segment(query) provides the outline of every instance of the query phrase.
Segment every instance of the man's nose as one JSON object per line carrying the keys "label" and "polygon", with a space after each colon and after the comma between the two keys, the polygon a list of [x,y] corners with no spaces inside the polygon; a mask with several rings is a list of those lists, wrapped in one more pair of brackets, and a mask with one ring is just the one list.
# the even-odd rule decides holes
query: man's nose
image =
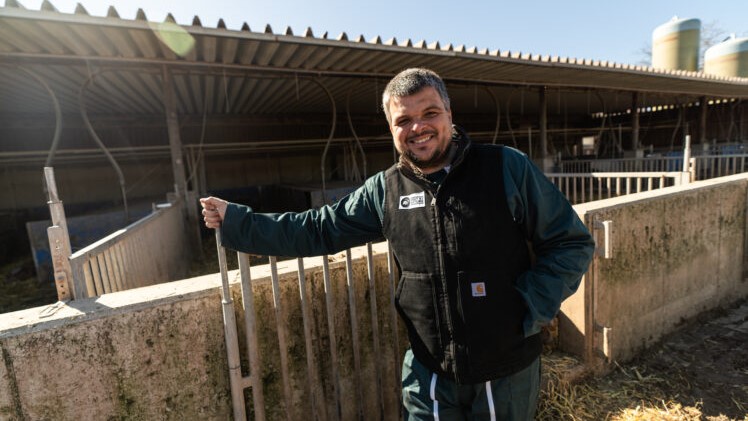
{"label": "man's nose", "polygon": [[415,133],[420,133],[426,125],[421,119],[415,119],[414,118],[411,126],[411,131]]}

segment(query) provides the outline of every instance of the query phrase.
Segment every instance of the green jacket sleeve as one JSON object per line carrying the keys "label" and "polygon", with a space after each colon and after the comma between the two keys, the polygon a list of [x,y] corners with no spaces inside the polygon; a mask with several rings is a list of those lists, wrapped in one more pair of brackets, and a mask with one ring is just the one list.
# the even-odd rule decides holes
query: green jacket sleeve
{"label": "green jacket sleeve", "polygon": [[528,315],[524,323],[524,329],[527,336],[537,333],[542,325],[548,323],[558,312],[561,302],[576,291],[583,275],[587,270],[593,254],[594,242],[589,232],[565,197],[523,153],[511,148],[505,148],[504,159],[504,177],[508,203],[515,220],[521,224],[535,256],[535,261],[531,268],[518,279],[516,287],[525,300],[529,310]]}
{"label": "green jacket sleeve", "polygon": [[383,173],[379,173],[365,181],[362,186],[336,203],[298,213],[254,213],[250,207],[232,203],[228,206],[221,228],[222,245],[237,251],[264,255],[302,257],[336,253],[342,250],[382,238],[382,210],[384,194]]}

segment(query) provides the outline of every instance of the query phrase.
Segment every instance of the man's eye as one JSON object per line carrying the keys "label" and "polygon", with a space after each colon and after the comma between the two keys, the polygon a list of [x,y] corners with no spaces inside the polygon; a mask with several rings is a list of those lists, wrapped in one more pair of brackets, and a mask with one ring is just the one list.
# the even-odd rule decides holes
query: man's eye
{"label": "man's eye", "polygon": [[399,120],[396,122],[396,126],[401,127],[408,126],[406,125],[410,124],[410,120],[408,119],[402,119],[404,120]]}

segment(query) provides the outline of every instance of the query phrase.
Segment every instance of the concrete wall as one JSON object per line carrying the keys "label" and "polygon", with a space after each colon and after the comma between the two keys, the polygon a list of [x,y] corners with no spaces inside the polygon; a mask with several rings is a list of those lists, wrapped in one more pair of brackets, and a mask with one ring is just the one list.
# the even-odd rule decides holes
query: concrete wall
{"label": "concrete wall", "polygon": [[[590,228],[605,220],[612,221],[611,243],[612,259],[596,256],[579,292],[563,304],[560,332],[562,346],[574,352],[585,354],[585,335],[596,356],[603,352],[610,360],[627,360],[674,329],[685,320],[701,312],[727,304],[748,296],[746,241],[746,205],[748,198],[748,173],[693,183],[687,186],[675,187],[579,205],[575,207]],[[599,248],[604,242],[603,231],[598,227],[594,231]],[[595,330],[593,337],[584,334]]]}
{"label": "concrete wall", "polygon": [[[0,420],[159,419],[228,419],[231,412],[218,275],[197,278],[105,295],[95,300],[89,299],[0,315],[0,348],[3,363],[0,367]],[[362,408],[366,419],[379,419],[380,406],[384,408],[384,419],[396,419],[399,409],[399,363],[403,350],[383,345],[377,355],[374,351],[371,323],[371,303],[363,251],[359,249],[354,254],[354,286],[361,353],[361,370],[354,370],[350,316],[344,262],[331,262],[338,361],[342,419],[356,419],[357,383],[362,385]],[[275,314],[268,267],[252,267],[253,284],[267,419],[285,418]],[[304,419],[312,413],[298,284],[296,260],[279,263],[281,298],[288,333],[288,351],[292,393],[291,413],[292,419]],[[325,405],[318,405],[317,412],[331,414],[335,411],[324,286],[319,266],[322,258],[306,259],[307,293],[313,309],[311,322],[316,364],[322,378],[317,391]],[[376,291],[380,340],[382,344],[395,344],[386,257],[380,244],[375,249]],[[243,326],[237,271],[232,271],[231,276],[240,330]],[[382,404],[378,400],[376,364],[381,364]],[[246,356],[243,330],[239,331],[242,355]],[[407,340],[400,330],[399,341],[402,348]],[[248,399],[250,419],[253,407]],[[229,262],[237,262],[230,253]]]}

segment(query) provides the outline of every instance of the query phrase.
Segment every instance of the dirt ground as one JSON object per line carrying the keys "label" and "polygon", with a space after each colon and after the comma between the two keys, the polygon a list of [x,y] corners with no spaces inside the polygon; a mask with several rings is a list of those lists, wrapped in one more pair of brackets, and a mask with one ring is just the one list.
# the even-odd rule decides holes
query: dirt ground
{"label": "dirt ground", "polygon": [[15,311],[44,305],[53,303],[57,301],[57,293],[55,285],[52,281],[46,282],[39,282],[36,277],[33,261],[30,257],[19,258],[12,262],[0,265],[0,313]]}
{"label": "dirt ground", "polygon": [[711,421],[748,420],[748,300],[744,299],[732,307],[708,312],[691,321],[633,360],[625,363],[613,363],[611,373],[601,377],[590,377],[569,383],[565,379],[565,374],[579,366],[577,362],[569,357],[556,354],[546,357],[546,374],[551,382],[542,395],[537,420],[707,420]]}

